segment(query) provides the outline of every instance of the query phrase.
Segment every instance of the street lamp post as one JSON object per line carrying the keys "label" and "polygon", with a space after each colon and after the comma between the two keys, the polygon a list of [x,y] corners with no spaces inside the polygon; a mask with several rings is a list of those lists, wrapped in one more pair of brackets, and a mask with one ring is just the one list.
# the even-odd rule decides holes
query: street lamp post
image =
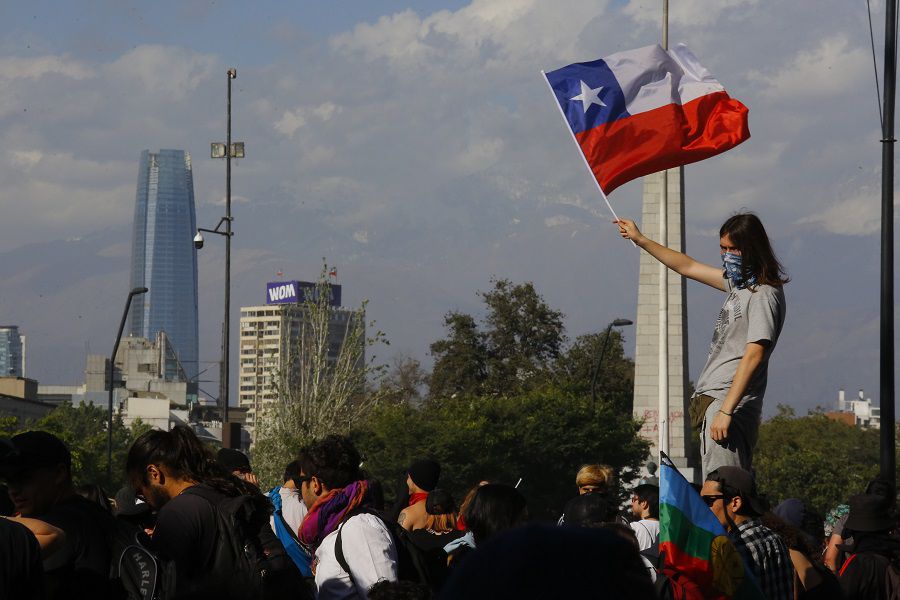
{"label": "street lamp post", "polygon": [[591,395],[593,408],[596,409],[597,397],[596,388],[596,384],[604,356],[607,348],[612,327],[621,327],[634,324],[631,320],[625,319],[616,319],[610,323],[606,329],[603,345],[597,361],[594,366],[591,379]]}
{"label": "street lamp post", "polygon": [[[231,158],[244,158],[244,142],[232,142],[231,135],[231,116],[232,82],[236,77],[236,68],[229,68],[227,72],[227,115],[226,138],[225,143],[211,143],[211,158],[224,158],[226,163],[226,190],[225,197],[226,213],[213,230],[198,227],[198,233],[194,240],[195,245],[198,249],[202,247],[203,241],[200,232],[214,233],[225,236],[225,277],[224,310],[221,379],[220,385],[222,406],[223,440],[228,423],[229,393],[230,320],[231,256],[232,218],[231,209]],[[224,231],[219,230],[224,223]]]}
{"label": "street lamp post", "polygon": [[148,287],[139,287],[131,290],[128,296],[109,363],[109,385],[108,408],[107,470],[107,484],[109,485],[112,480],[112,438],[113,420],[114,384],[115,358],[117,353],[132,300],[134,296],[144,294],[148,292]]}

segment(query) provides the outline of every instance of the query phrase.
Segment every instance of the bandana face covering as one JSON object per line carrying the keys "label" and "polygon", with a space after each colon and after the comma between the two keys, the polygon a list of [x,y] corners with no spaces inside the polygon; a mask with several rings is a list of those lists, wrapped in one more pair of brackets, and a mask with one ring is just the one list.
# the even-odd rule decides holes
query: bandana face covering
{"label": "bandana face covering", "polygon": [[743,289],[749,286],[755,286],[757,282],[756,276],[752,276],[745,282],[743,278],[742,268],[742,259],[741,255],[736,254],[729,252],[722,253],[723,264],[726,275],[732,282],[735,288],[739,289]]}

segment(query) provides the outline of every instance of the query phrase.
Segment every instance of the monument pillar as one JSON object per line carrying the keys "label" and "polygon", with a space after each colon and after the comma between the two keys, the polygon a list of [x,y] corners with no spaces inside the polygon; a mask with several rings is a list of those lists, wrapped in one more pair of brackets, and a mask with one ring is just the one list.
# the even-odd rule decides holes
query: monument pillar
{"label": "monument pillar", "polygon": [[[659,263],[646,252],[641,251],[636,328],[635,376],[633,411],[634,417],[644,422],[640,435],[651,443],[650,458],[656,463],[659,459],[659,441],[660,429],[659,406],[660,355],[659,308],[660,290]],[[669,456],[689,481],[694,479],[693,459],[689,459],[690,437],[691,433],[688,410],[689,374],[687,336],[686,279],[669,270],[668,279],[668,384],[669,411],[668,420]],[[667,215],[668,247],[684,252],[685,229],[683,168],[675,168],[668,171]],[[644,177],[641,231],[649,238],[659,241],[660,225],[659,218],[663,176],[662,172]]]}

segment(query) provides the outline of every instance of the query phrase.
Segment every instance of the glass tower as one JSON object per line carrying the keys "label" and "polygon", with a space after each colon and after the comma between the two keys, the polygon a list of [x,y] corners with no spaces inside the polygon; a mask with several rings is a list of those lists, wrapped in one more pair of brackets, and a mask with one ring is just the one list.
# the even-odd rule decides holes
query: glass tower
{"label": "glass tower", "polygon": [[23,346],[21,337],[17,326],[0,326],[0,377],[23,377]]}
{"label": "glass tower", "polygon": [[197,260],[192,240],[196,232],[196,223],[191,158],[187,152],[179,150],[160,150],[157,154],[144,150],[141,154],[138,176],[133,233],[131,287],[148,287],[148,293],[134,296],[131,311],[131,334],[153,340],[159,330],[166,333],[187,376],[194,377],[198,371],[198,315]]}

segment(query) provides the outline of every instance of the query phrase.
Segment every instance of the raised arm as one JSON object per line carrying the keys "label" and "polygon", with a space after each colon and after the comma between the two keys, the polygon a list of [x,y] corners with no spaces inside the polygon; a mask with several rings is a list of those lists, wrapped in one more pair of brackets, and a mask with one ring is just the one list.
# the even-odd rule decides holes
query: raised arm
{"label": "raised arm", "polygon": [[619,227],[619,233],[624,239],[629,239],[656,259],[680,275],[707,285],[721,291],[725,291],[723,275],[723,269],[702,263],[683,253],[668,248],[644,236],[633,221],[626,219],[619,219],[616,223]]}

